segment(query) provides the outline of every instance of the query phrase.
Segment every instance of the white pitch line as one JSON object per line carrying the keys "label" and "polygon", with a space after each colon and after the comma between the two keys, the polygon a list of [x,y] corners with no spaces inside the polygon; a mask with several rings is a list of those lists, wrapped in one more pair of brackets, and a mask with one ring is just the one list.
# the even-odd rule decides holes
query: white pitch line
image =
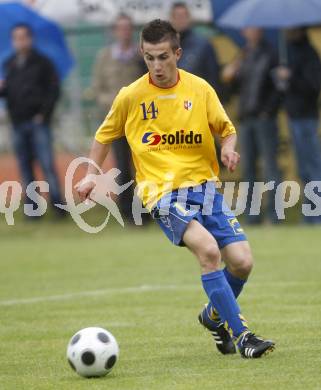
{"label": "white pitch line", "polygon": [[[65,301],[85,297],[92,297],[117,294],[140,293],[156,291],[181,290],[185,291],[200,290],[202,289],[201,284],[197,284],[193,285],[144,285],[133,287],[114,288],[79,292],[56,295],[27,298],[4,300],[0,301],[0,306],[9,306],[29,304],[45,302]],[[291,281],[277,281],[275,282],[257,282],[249,284],[248,288],[260,288],[269,286],[272,287],[279,286],[286,287],[284,286],[308,285],[313,285],[317,284],[313,282]]]}
{"label": "white pitch line", "polygon": [[116,288],[104,289],[100,290],[86,291],[57,295],[27,298],[17,299],[4,300],[0,301],[0,306],[11,306],[23,304],[29,304],[54,301],[58,301],[71,300],[76,298],[87,297],[92,297],[104,295],[120,294],[137,293],[141,293],[155,291],[180,290],[193,290],[200,289],[200,285],[141,285],[143,286],[132,287]]}

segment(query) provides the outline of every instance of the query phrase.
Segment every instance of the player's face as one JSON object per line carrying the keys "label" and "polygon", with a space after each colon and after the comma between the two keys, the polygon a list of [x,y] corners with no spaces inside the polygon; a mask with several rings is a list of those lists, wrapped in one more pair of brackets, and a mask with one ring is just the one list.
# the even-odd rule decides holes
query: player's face
{"label": "player's face", "polygon": [[163,88],[167,88],[173,86],[177,81],[177,62],[181,56],[182,52],[182,49],[173,50],[169,41],[165,41],[157,44],[152,44],[147,42],[143,42],[142,49],[142,53],[146,64],[153,82],[156,85]]}

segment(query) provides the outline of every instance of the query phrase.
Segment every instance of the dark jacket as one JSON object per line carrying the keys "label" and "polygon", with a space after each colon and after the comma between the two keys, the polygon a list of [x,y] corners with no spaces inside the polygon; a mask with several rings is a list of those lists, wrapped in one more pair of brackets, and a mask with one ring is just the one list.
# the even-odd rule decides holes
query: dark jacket
{"label": "dark jacket", "polygon": [[284,97],[284,105],[289,116],[293,118],[297,118],[318,117],[318,101],[321,85],[321,63],[318,55],[309,42],[307,38],[303,38],[300,42],[288,44],[288,65],[292,73],[288,88]]}
{"label": "dark jacket", "polygon": [[241,119],[244,119],[253,116],[266,116],[271,117],[275,116],[279,106],[280,96],[275,87],[272,75],[272,69],[277,65],[277,60],[274,51],[268,43],[263,40],[255,49],[244,49],[244,56],[237,79],[238,83],[240,96],[239,105],[239,115]]}
{"label": "dark jacket", "polygon": [[183,54],[178,63],[178,67],[205,79],[210,85],[218,91],[220,89],[219,84],[219,68],[214,49],[207,39],[191,30],[188,30],[180,34],[181,42],[181,46],[183,50]]}
{"label": "dark jacket", "polygon": [[50,61],[44,56],[34,50],[29,55],[23,65],[18,66],[17,59],[17,55],[12,56],[5,64],[4,68],[5,74],[5,80],[4,87],[1,91],[1,96],[5,97],[7,101],[7,105],[10,117],[13,123],[16,124],[31,120],[38,114],[43,115],[45,123],[49,122],[56,102],[59,96],[59,80],[54,68]]}

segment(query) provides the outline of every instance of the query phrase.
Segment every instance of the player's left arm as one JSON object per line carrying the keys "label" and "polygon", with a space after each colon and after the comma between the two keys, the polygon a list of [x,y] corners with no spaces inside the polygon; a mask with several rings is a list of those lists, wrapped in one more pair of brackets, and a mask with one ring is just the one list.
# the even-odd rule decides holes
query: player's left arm
{"label": "player's left arm", "polygon": [[240,160],[240,156],[238,152],[235,151],[235,149],[237,141],[237,136],[236,134],[233,134],[221,139],[221,160],[222,162],[227,168],[230,172],[233,172],[236,168]]}
{"label": "player's left arm", "polygon": [[207,93],[206,97],[207,107],[208,122],[213,134],[214,133],[220,137],[221,143],[221,160],[225,167],[226,166],[229,171],[233,172],[236,168],[240,160],[240,155],[235,151],[237,140],[236,130],[225,111],[214,89],[207,85]]}

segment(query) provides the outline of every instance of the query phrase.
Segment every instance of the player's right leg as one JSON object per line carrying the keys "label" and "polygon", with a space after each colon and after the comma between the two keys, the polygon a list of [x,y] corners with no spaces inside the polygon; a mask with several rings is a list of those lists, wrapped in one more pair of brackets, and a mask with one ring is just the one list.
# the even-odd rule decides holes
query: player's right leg
{"label": "player's right leg", "polygon": [[230,334],[226,329],[223,323],[219,317],[218,313],[215,312],[211,303],[206,305],[203,311],[199,314],[198,319],[200,324],[209,331],[212,336],[217,348],[219,352],[225,355],[228,354],[236,354],[236,349],[234,343]]}

